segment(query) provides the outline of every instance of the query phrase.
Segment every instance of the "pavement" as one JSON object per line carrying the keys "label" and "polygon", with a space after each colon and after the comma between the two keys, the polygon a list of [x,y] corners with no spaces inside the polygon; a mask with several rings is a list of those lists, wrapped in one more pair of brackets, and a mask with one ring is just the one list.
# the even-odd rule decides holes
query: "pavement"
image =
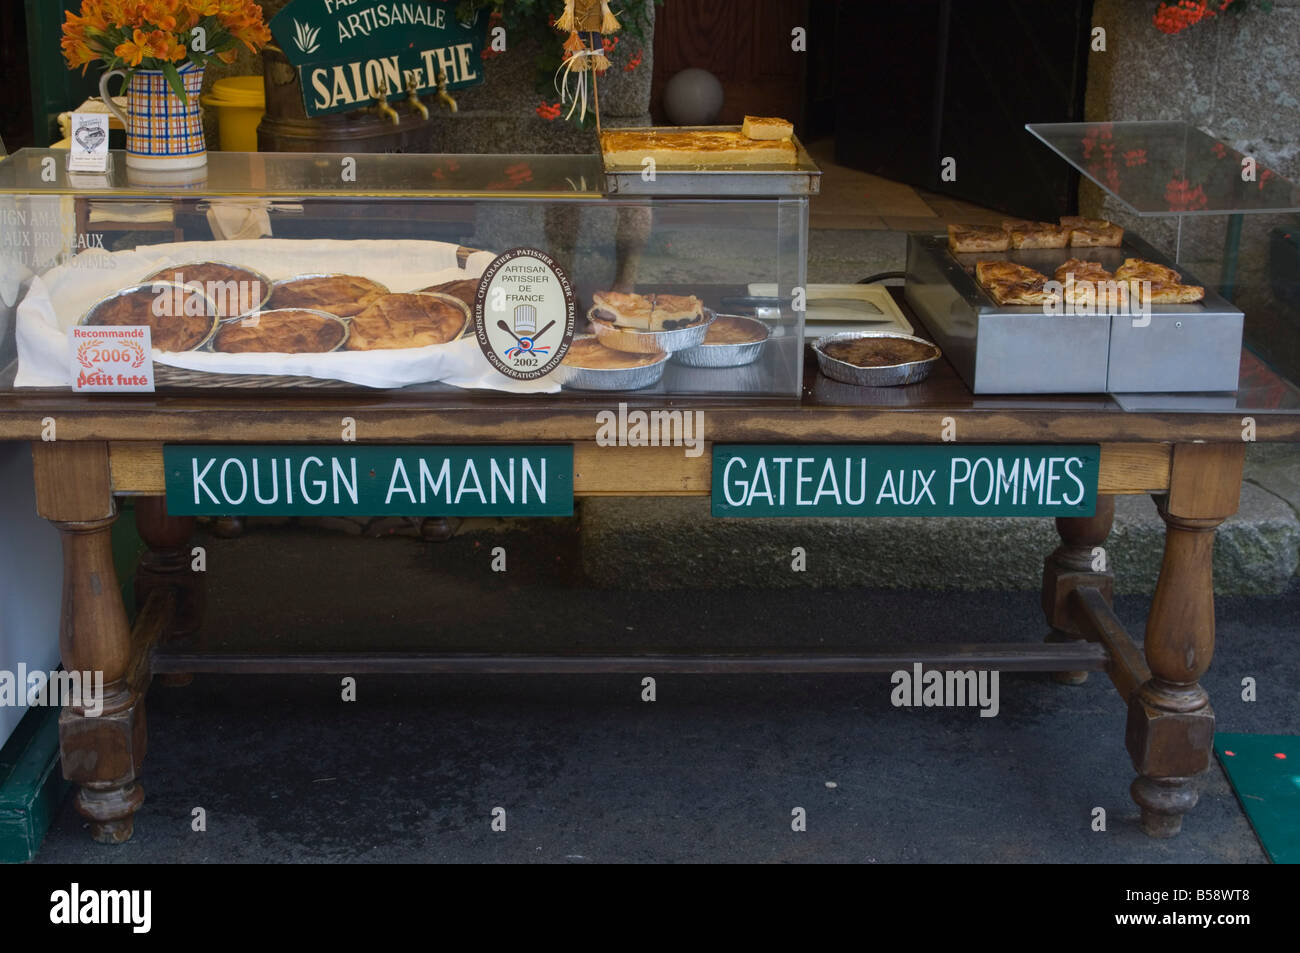
{"label": "pavement", "polygon": [[[643,701],[640,676],[358,676],[356,701],[344,702],[337,676],[198,676],[188,688],[153,685],[148,700],[150,740],[135,838],[118,848],[94,845],[69,800],[64,806],[36,862],[623,862],[630,861],[1259,863],[1266,859],[1217,763],[1204,779],[1201,801],[1176,839],[1151,840],[1140,832],[1128,789],[1133,773],[1123,742],[1125,707],[1103,675],[1076,687],[1056,684],[1043,674],[1003,674],[998,715],[982,719],[974,708],[894,708],[889,676],[665,676],[657,679],[655,702]],[[1045,629],[1035,595],[1025,592],[858,588],[644,590],[596,588],[579,572],[582,535],[573,521],[551,521],[549,533],[469,532],[439,544],[402,536],[374,539],[302,527],[255,527],[238,540],[208,538],[209,604],[201,645],[250,651],[466,649],[481,651],[787,649],[908,642],[1040,640]],[[1281,595],[1219,598],[1218,649],[1206,683],[1223,732],[1300,733],[1300,654],[1288,650],[1300,633],[1300,584],[1293,580]],[[1131,632],[1142,633],[1147,597],[1121,594],[1115,608]],[[489,542],[506,548],[507,572],[492,573]],[[1259,701],[1241,701],[1241,678],[1256,678]],[[790,829],[795,808],[806,811],[807,831]],[[1096,807],[1106,811],[1106,831],[1090,829]],[[497,807],[505,808],[506,831],[490,828]],[[206,831],[192,830],[195,808],[203,808]]]}

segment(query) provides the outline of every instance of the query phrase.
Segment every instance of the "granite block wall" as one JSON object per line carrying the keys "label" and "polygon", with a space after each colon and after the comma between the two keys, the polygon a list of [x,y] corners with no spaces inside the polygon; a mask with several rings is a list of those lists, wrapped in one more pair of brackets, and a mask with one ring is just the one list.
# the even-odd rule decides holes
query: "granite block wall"
{"label": "granite block wall", "polygon": [[[1106,29],[1107,50],[1089,54],[1086,117],[1093,121],[1184,119],[1257,159],[1259,166],[1296,181],[1300,176],[1300,0],[1276,0],[1271,12],[1253,8],[1241,16],[1220,16],[1170,36],[1159,32],[1151,22],[1156,3],[1131,0],[1096,0],[1092,25]],[[1182,257],[1202,280],[1219,281],[1227,218],[1183,218]],[[1300,222],[1300,214],[1245,216],[1238,275],[1248,297],[1267,281],[1268,231],[1277,225]],[[1178,237],[1174,219],[1138,219],[1086,179],[1080,189],[1081,212],[1105,216],[1135,230],[1171,254]]]}

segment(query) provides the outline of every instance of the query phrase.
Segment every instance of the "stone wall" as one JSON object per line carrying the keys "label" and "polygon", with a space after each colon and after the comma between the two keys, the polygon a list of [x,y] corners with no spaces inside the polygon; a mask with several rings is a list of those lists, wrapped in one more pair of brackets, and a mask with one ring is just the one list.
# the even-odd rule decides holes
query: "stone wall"
{"label": "stone wall", "polygon": [[[532,37],[507,37],[507,52],[484,61],[485,84],[456,92],[459,108],[458,114],[436,113],[447,126],[442,138],[444,151],[459,153],[570,153],[595,151],[594,131],[580,129],[570,121],[541,119],[535,111],[544,98],[535,88],[538,44]],[[619,43],[611,57],[611,67],[600,81],[601,114],[604,125],[648,125],[653,61],[653,28],[648,32],[640,66],[628,73],[623,68],[639,49],[630,41]],[[205,89],[224,76],[262,74],[261,57],[242,51],[233,65],[210,68],[205,79]],[[267,22],[288,4],[288,0],[261,0]],[[215,110],[205,110],[205,125],[211,143],[216,143]],[[645,4],[652,26],[654,13],[653,0],[638,0]],[[559,96],[552,94],[545,101],[554,103]]]}
{"label": "stone wall", "polygon": [[[1177,35],[1162,34],[1152,24],[1155,0],[1096,0],[1092,25],[1106,28],[1107,51],[1089,53],[1086,116],[1090,121],[1184,119],[1258,160],[1261,169],[1267,167],[1295,182],[1300,176],[1300,0],[1276,0],[1270,13],[1255,8],[1239,16],[1226,15],[1198,24]],[[1269,230],[1279,224],[1300,222],[1300,214],[1270,215],[1245,215],[1239,262],[1240,306],[1250,314],[1248,304],[1266,292]],[[1220,278],[1227,217],[1184,217],[1181,259],[1203,280],[1215,284]],[[1172,254],[1176,238],[1174,219],[1138,219],[1086,179],[1080,189],[1080,211],[1118,221]]]}

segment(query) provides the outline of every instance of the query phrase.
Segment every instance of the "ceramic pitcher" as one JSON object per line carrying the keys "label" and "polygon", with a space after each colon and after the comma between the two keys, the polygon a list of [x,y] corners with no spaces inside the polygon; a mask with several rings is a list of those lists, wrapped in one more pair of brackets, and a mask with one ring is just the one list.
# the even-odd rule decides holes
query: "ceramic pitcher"
{"label": "ceramic pitcher", "polygon": [[178,170],[198,168],[206,164],[207,156],[199,101],[204,73],[203,68],[187,63],[179,69],[188,101],[183,103],[168,84],[165,74],[158,70],[138,70],[130,74],[127,82],[128,110],[125,116],[113,101],[107,88],[114,75],[129,76],[124,70],[115,70],[105,73],[100,82],[101,97],[108,108],[126,127],[126,165],[131,168],[155,170]]}

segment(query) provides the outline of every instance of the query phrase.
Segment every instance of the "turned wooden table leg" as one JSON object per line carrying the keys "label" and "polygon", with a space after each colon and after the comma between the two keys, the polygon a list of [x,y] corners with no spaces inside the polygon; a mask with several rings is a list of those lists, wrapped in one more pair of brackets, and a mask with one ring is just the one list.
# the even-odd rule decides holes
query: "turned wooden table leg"
{"label": "turned wooden table leg", "polygon": [[[169,588],[175,591],[176,601],[171,623],[163,635],[167,639],[181,638],[198,630],[201,624],[205,598],[204,574],[192,571],[193,556],[191,543],[195,525],[194,517],[174,517],[167,514],[164,496],[138,497],[134,503],[137,532],[148,548],[140,557],[136,570],[135,591],[136,607],[143,608],[151,592],[160,588]],[[193,676],[187,672],[160,676],[164,685],[183,686],[192,682]]]}
{"label": "turned wooden table leg", "polygon": [[143,697],[130,688],[126,678],[132,662],[131,634],[113,563],[110,531],[116,517],[109,473],[108,449],[106,443],[33,443],[33,451],[38,512],[61,530],[64,554],[60,644],[63,666],[70,672],[91,673],[92,680],[103,680],[102,709],[96,712],[93,706],[65,706],[60,717],[60,751],[64,777],[80,785],[75,806],[90,822],[92,837],[101,843],[122,843],[133,835],[133,815],[145,798],[136,780],[145,754],[146,730]]}
{"label": "turned wooden table leg", "polygon": [[1212,562],[1214,529],[1238,508],[1245,444],[1187,444],[1174,446],[1169,494],[1156,497],[1157,508],[1166,524],[1166,541],[1160,573],[1146,627],[1145,654],[1152,676],[1130,699],[1125,741],[1138,774],[1130,790],[1140,809],[1143,831],[1154,837],[1171,837],[1180,831],[1183,817],[1198,801],[1197,776],[1209,769],[1216,721],[1207,693],[1198,682],[1212,660],[1215,633]]}
{"label": "turned wooden table leg", "polygon": [[[1114,515],[1114,496],[1098,495],[1094,516],[1088,517],[1057,518],[1054,523],[1063,543],[1044,560],[1042,605],[1050,630],[1045,641],[1052,643],[1084,640],[1085,634],[1071,614],[1069,596],[1074,589],[1084,585],[1097,588],[1109,603],[1113,597],[1113,574],[1108,559],[1099,564],[1094,550],[1102,545],[1111,532]],[[1088,672],[1052,672],[1052,679],[1066,684],[1080,685],[1086,681]]]}

